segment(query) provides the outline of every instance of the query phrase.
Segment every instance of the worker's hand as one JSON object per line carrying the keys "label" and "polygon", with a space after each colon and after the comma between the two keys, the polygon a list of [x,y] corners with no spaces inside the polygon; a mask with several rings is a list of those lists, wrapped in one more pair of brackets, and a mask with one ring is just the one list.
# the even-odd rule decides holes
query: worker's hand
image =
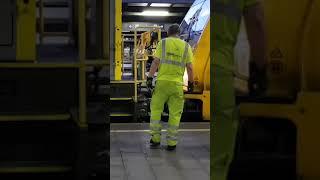
{"label": "worker's hand", "polygon": [[193,92],[194,88],[194,83],[190,81],[188,81],[188,92],[190,92],[188,93]]}
{"label": "worker's hand", "polygon": [[147,82],[146,80],[147,88],[152,89],[152,85],[153,79],[152,77],[147,77]]}
{"label": "worker's hand", "polygon": [[250,74],[249,75],[248,85],[249,93],[250,96],[257,96],[264,95],[267,89],[267,70],[266,66],[260,66],[259,68],[255,62],[250,62],[249,69]]}

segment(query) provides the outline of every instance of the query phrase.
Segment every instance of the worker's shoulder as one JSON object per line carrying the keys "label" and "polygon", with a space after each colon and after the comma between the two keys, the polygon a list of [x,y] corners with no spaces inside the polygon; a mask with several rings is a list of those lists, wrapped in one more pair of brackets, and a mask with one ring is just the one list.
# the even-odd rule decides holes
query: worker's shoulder
{"label": "worker's shoulder", "polygon": [[185,43],[185,41],[179,38],[168,37],[162,40],[164,40],[173,42],[174,40],[174,42]]}

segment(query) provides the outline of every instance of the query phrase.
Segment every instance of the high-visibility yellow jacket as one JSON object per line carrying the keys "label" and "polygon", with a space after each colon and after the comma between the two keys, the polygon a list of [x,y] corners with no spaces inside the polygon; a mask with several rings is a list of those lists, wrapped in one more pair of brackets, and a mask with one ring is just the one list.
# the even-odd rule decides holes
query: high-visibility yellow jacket
{"label": "high-visibility yellow jacket", "polygon": [[160,59],[160,65],[158,71],[157,80],[175,81],[176,82],[184,84],[183,83],[183,76],[185,71],[186,65],[186,64],[191,63],[192,63],[193,59],[193,54],[191,46],[186,42],[178,38],[172,37],[168,37],[159,42],[156,49],[155,56],[156,57]]}
{"label": "high-visibility yellow jacket", "polygon": [[246,8],[259,2],[259,0],[214,0],[213,3],[214,10],[213,13],[213,36],[213,52],[213,64],[220,66],[233,71],[234,57],[234,48],[236,44],[243,12]]}

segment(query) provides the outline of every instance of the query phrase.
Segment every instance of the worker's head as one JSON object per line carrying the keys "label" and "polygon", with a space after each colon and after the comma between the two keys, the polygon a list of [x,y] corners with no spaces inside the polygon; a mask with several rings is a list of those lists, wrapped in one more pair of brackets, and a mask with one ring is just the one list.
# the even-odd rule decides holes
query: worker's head
{"label": "worker's head", "polygon": [[168,36],[170,37],[175,36],[179,36],[180,32],[180,26],[178,24],[175,24],[171,25],[168,29]]}

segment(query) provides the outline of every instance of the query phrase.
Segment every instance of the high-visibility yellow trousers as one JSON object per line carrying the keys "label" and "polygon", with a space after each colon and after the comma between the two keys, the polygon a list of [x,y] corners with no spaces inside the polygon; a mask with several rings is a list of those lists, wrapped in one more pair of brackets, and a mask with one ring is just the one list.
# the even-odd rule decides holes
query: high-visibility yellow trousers
{"label": "high-visibility yellow trousers", "polygon": [[167,103],[169,111],[169,117],[167,133],[167,143],[169,146],[173,146],[177,145],[178,140],[177,135],[178,137],[178,130],[183,109],[184,105],[184,98],[183,87],[182,83],[172,81],[158,80],[154,91],[152,96],[151,105],[150,129],[153,142],[157,143],[161,141],[161,131],[162,127],[161,122],[161,115],[164,109],[165,102]]}
{"label": "high-visibility yellow trousers", "polygon": [[232,161],[234,155],[234,151],[236,142],[236,138],[238,126],[238,113],[235,102],[235,98],[234,79],[233,72],[222,67],[217,66],[213,64],[214,68],[212,68],[214,77],[213,82],[213,100],[213,109],[212,113],[211,134],[210,143],[212,148],[210,162],[211,160],[211,180],[227,180],[230,165]]}

